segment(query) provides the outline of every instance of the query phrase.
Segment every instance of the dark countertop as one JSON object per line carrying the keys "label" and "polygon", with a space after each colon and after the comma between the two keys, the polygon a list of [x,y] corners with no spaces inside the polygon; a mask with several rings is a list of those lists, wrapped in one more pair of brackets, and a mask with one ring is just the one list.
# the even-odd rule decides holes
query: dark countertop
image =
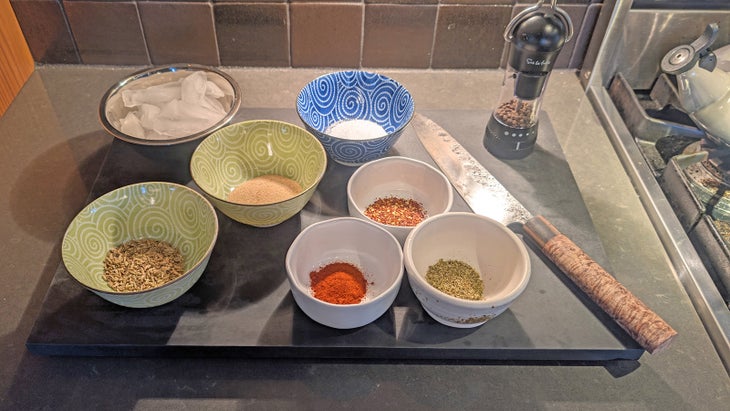
{"label": "dark countertop", "polygon": [[[645,354],[637,361],[621,361],[603,365],[576,363],[540,362],[341,360],[288,359],[134,358],[47,357],[28,352],[25,345],[60,260],[60,241],[67,224],[84,204],[112,141],[97,121],[98,100],[106,89],[134,68],[71,66],[39,66],[0,122],[2,149],[0,196],[3,200],[0,281],[0,307],[3,313],[2,330],[0,409],[136,409],[345,408],[400,407],[406,409],[722,409],[730,402],[730,380],[685,293],[667,261],[667,257],[635,193],[572,71],[555,71],[551,77],[543,107],[551,122],[604,248],[613,275],[676,328],[680,335],[668,351],[653,355]],[[421,71],[395,70],[383,72],[404,83],[413,94],[419,110],[484,110],[485,124],[502,82],[500,71]],[[299,89],[322,70],[227,69],[244,89],[243,108],[290,108]]]}

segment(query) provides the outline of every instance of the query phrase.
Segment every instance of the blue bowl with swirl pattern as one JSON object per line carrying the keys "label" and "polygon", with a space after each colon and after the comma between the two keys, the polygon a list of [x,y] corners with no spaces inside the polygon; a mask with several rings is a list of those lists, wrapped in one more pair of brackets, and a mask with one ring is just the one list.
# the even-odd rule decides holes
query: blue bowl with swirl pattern
{"label": "blue bowl with swirl pattern", "polygon": [[[67,228],[62,243],[62,259],[69,274],[88,290],[117,305],[134,308],[145,308],[159,306],[175,300],[186,292],[199,280],[207,265],[218,236],[218,218],[212,205],[199,193],[186,186],[165,182],[143,182],[122,187],[109,192],[94,200],[78,213]],[[146,290],[122,292],[113,290],[102,277],[104,272],[104,260],[109,250],[131,240],[150,239],[164,241],[176,247],[184,257],[185,272],[174,280]]]}
{"label": "blue bowl with swirl pattern", "polygon": [[356,166],[384,157],[394,145],[411,119],[414,112],[414,101],[408,90],[398,82],[384,75],[365,71],[339,71],[320,76],[309,83],[299,92],[297,99],[297,112],[306,129],[317,137],[332,160],[343,165]]}

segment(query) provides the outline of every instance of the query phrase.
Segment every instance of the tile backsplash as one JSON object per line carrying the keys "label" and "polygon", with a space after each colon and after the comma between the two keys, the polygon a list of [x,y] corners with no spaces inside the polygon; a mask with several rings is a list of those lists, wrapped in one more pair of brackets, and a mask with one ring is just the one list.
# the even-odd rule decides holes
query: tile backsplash
{"label": "tile backsplash", "polygon": [[[185,1],[104,0],[10,0],[36,63],[53,64],[130,65],[159,65],[171,63],[195,63],[215,66],[456,69],[500,68],[505,46],[503,32],[511,17],[534,2],[518,3],[513,0],[282,0]],[[575,30],[574,38],[564,47],[556,64],[558,68],[579,68],[601,5],[600,0],[562,0],[557,4],[570,14]]]}

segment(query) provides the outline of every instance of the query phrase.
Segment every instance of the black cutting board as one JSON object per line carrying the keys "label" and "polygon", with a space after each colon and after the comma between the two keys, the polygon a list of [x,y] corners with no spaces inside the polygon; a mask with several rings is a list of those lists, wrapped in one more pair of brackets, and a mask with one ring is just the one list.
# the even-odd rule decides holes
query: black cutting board
{"label": "black cutting board", "polygon": [[[478,328],[458,329],[440,325],[422,310],[405,277],[399,295],[389,311],[369,325],[350,330],[335,330],[312,321],[298,308],[289,291],[284,262],[287,249],[302,228],[323,219],[347,215],[346,183],[355,168],[342,166],[330,161],[325,175],[310,203],[296,216],[273,228],[253,228],[233,221],[219,213],[220,233],[208,266],[198,283],[179,299],[157,308],[133,309],[115,306],[81,287],[60,263],[27,343],[28,350],[43,355],[106,356],[210,356],[397,360],[578,361],[636,360],[644,350],[537,251],[529,246],[533,274],[525,292],[507,311]],[[532,212],[546,217],[607,269],[605,254],[547,115],[541,117],[537,147],[526,159],[505,161],[495,159],[482,146],[483,131],[490,113],[476,110],[435,110],[423,112],[450,132]],[[90,200],[123,185],[144,181],[163,180],[192,185],[186,156],[164,157],[115,139],[90,194]],[[302,125],[293,109],[242,109],[232,122],[254,119],[276,119]],[[409,127],[389,155],[402,155],[433,163]],[[456,192],[453,211],[470,210]]]}

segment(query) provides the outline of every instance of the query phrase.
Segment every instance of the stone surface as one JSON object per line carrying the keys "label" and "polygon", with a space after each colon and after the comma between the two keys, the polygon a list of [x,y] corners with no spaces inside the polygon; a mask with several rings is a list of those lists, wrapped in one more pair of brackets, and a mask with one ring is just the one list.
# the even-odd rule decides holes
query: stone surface
{"label": "stone surface", "polygon": [[[616,361],[599,366],[573,362],[424,361],[281,359],[130,358],[52,357],[33,354],[24,347],[60,262],[60,241],[66,226],[85,202],[112,141],[97,120],[98,101],[109,86],[132,72],[133,68],[66,66],[40,66],[0,121],[0,139],[2,143],[0,193],[2,199],[0,255],[0,305],[2,309],[0,362],[0,409],[239,409],[363,408],[373,406],[408,409],[482,409],[487,404],[494,409],[628,409],[724,409],[730,400],[730,381],[688,298],[668,264],[668,260],[630,182],[581,88],[574,72],[558,71],[552,73],[543,107],[564,154],[603,247],[612,274],[679,331],[679,336],[670,350],[657,355],[644,355],[637,361]],[[485,125],[502,81],[500,71],[473,71],[395,70],[383,72],[404,83],[417,100],[417,110],[430,110],[436,121],[448,121],[437,116],[439,110],[483,110]],[[323,70],[283,70],[230,69],[245,91],[241,113],[259,116],[254,107],[291,109],[298,90]],[[481,135],[471,142],[470,150],[477,150]],[[302,214],[302,224],[309,224],[308,214]]]}

